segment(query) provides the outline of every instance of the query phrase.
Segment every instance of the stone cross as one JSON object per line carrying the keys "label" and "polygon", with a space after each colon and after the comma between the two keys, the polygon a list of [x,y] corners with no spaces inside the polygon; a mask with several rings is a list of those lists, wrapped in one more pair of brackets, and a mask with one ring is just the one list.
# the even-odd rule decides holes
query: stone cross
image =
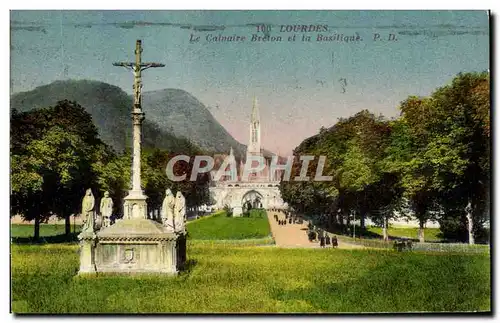
{"label": "stone cross", "polygon": [[124,219],[135,218],[142,218],[147,219],[147,212],[146,197],[143,193],[141,186],[141,137],[142,123],[144,119],[144,114],[142,110],[142,71],[149,68],[160,67],[164,67],[164,64],[156,63],[145,63],[141,62],[142,44],[141,40],[136,40],[135,62],[123,62],[113,63],[114,66],[118,66],[125,67],[133,71],[134,79],[134,100],[132,113],[133,127],[133,147],[132,188],[125,199],[124,208]]}

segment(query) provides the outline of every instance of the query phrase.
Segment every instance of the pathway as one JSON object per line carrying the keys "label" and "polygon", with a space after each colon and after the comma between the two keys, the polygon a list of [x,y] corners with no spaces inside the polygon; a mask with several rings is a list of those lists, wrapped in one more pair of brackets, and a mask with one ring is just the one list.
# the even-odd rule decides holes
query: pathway
{"label": "pathway", "polygon": [[[319,242],[309,242],[307,235],[307,230],[308,222],[304,220],[303,224],[288,224],[280,226],[275,220],[274,215],[285,217],[278,212],[268,211],[268,218],[272,234],[277,247],[292,248],[320,248]],[[338,248],[343,249],[359,249],[365,247],[347,243],[338,240]],[[325,246],[331,248],[331,246]]]}

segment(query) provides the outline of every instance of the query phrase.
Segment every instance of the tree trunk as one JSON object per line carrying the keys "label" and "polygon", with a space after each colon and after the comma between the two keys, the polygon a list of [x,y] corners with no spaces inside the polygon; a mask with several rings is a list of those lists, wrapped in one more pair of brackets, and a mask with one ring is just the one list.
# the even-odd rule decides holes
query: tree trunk
{"label": "tree trunk", "polygon": [[351,232],[351,225],[350,216],[349,214],[345,214],[345,220],[346,224],[345,229],[346,227],[346,232],[349,233]]}
{"label": "tree trunk", "polygon": [[333,231],[332,230],[334,226],[334,219],[332,214],[331,213],[327,213],[327,218],[328,222],[327,223],[327,227],[329,231]]}
{"label": "tree trunk", "polygon": [[467,212],[467,216],[468,232],[468,237],[469,235],[468,242],[470,244],[474,244],[475,242],[474,243],[473,227],[473,223],[472,212],[468,211],[470,212]]}
{"label": "tree trunk", "polygon": [[424,225],[425,223],[422,218],[421,220],[420,218],[419,223],[419,230],[418,234],[419,242],[423,243],[424,241],[425,243],[424,230]]}
{"label": "tree trunk", "polygon": [[34,241],[38,241],[40,238],[40,215],[36,215],[35,217],[34,230]]}
{"label": "tree trunk", "polygon": [[71,234],[71,220],[70,222],[71,217],[70,214],[66,214],[65,217],[65,234],[68,240]]}
{"label": "tree trunk", "polygon": [[490,216],[491,216],[490,212],[491,202],[490,197],[491,191],[490,182],[488,178],[486,181],[485,179],[485,204],[483,212],[483,218],[487,225],[487,232],[488,232],[487,236],[487,240],[488,244],[490,243],[491,239],[491,227]]}
{"label": "tree trunk", "polygon": [[365,227],[365,223],[366,213],[364,212],[362,212],[360,219],[360,225],[361,229],[363,229],[364,231]]}
{"label": "tree trunk", "polygon": [[387,231],[388,225],[388,219],[385,215],[384,217],[383,222],[383,239],[384,241],[388,241],[388,229]]}
{"label": "tree trunk", "polygon": [[491,181],[487,180],[485,182],[485,200],[484,215],[483,215],[489,226],[491,227],[490,220],[490,201],[491,203],[490,197],[491,191],[490,182]]}
{"label": "tree trunk", "polygon": [[472,202],[470,198],[469,198],[467,206],[465,208],[467,224],[468,236],[468,243],[470,244],[474,244],[474,239],[473,224],[474,226],[473,219],[473,213],[474,209],[472,206]]}

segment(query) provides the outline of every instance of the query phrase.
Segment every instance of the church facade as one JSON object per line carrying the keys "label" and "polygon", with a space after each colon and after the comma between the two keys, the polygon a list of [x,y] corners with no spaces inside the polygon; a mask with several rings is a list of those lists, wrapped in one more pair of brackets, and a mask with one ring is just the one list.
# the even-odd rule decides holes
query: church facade
{"label": "church facade", "polygon": [[[211,173],[211,178],[217,180],[212,180],[210,187],[210,192],[212,197],[215,202],[215,207],[219,209],[226,207],[232,209],[234,216],[242,215],[243,210],[251,208],[263,208],[267,209],[276,208],[286,208],[287,206],[282,199],[280,193],[279,186],[283,170],[278,170],[272,171],[271,166],[272,160],[278,161],[279,155],[265,155],[261,145],[261,127],[259,110],[255,99],[254,99],[249,127],[249,143],[247,147],[246,156],[237,161],[232,148],[226,157],[229,162],[237,167],[230,167],[225,169],[229,175],[223,176],[219,179],[216,174],[220,169],[214,169]],[[265,163],[263,169],[253,173],[245,174],[245,169],[246,163],[254,163],[258,159],[263,159]],[[249,167],[255,167],[253,164]]]}

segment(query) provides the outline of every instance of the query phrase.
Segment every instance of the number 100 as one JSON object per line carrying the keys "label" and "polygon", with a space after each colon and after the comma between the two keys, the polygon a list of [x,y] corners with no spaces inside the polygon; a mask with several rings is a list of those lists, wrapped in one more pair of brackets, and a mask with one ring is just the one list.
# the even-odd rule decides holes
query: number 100
{"label": "number 100", "polygon": [[257,25],[257,32],[269,32],[271,31],[271,27],[270,25],[266,25],[262,24],[264,25]]}

